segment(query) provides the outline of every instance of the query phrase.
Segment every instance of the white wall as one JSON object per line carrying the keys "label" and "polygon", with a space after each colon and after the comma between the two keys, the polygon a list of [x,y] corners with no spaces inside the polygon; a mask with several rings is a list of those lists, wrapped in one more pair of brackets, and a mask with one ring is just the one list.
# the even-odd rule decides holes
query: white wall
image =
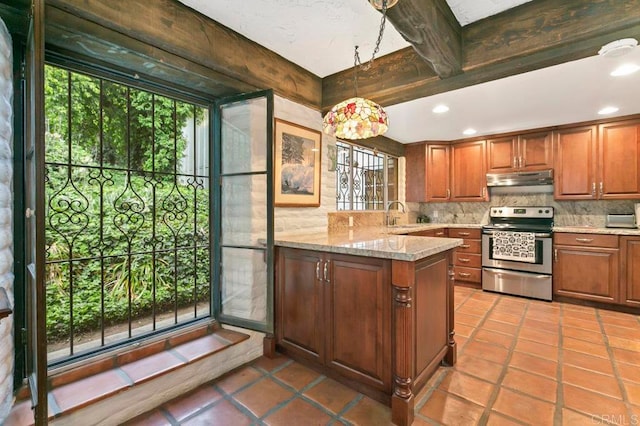
{"label": "white wall", "polygon": [[[13,122],[12,105],[13,92],[11,39],[8,30],[0,19],[0,287],[4,287],[13,303],[13,274],[12,209],[12,126]],[[0,424],[3,423],[11,407],[13,396],[13,372],[14,362],[13,315],[0,321]]]}

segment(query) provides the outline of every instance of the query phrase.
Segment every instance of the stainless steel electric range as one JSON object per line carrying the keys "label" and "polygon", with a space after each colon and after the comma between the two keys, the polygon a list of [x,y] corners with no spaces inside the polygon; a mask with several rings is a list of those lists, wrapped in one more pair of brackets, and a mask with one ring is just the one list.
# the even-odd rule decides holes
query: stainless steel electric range
{"label": "stainless steel electric range", "polygon": [[552,236],[554,207],[542,206],[510,207],[490,207],[490,223],[482,228],[482,288],[485,290],[534,298],[551,301],[552,297]]}

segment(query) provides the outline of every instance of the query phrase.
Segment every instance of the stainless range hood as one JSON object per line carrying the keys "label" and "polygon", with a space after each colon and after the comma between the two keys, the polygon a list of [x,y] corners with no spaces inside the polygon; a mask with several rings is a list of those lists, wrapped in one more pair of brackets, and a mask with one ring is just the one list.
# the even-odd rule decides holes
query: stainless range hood
{"label": "stainless range hood", "polygon": [[501,193],[553,193],[553,170],[549,169],[540,171],[501,173],[487,173],[487,185],[492,193],[498,194]]}

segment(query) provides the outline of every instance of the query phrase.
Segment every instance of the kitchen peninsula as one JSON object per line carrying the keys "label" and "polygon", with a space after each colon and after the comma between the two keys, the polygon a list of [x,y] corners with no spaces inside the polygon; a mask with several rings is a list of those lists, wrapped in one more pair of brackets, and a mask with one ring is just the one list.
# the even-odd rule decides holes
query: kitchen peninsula
{"label": "kitchen peninsula", "polygon": [[422,237],[390,234],[383,229],[359,230],[341,233],[276,236],[276,346],[279,351],[390,406],[394,424],[409,425],[413,422],[415,397],[442,361],[451,366],[456,362],[452,267],[452,250],[463,242],[459,239]]}

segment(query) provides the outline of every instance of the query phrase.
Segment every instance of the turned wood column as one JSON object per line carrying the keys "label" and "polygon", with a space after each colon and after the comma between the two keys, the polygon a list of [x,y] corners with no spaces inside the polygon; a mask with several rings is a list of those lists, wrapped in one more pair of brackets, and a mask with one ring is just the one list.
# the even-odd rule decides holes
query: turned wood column
{"label": "turned wood column", "polygon": [[392,416],[393,423],[400,426],[408,426],[413,422],[414,414],[415,396],[412,391],[413,384],[412,380],[415,360],[413,347],[414,323],[414,311],[415,263],[394,260],[392,264],[392,277],[393,299],[392,327],[393,369],[393,393],[391,402]]}
{"label": "turned wood column", "polygon": [[448,257],[450,262],[448,271],[447,294],[448,320],[447,319],[448,341],[448,350],[444,359],[445,364],[452,366],[457,362],[457,345],[455,339],[455,320],[454,316],[455,306],[454,298],[455,272],[451,260],[451,256]]}

